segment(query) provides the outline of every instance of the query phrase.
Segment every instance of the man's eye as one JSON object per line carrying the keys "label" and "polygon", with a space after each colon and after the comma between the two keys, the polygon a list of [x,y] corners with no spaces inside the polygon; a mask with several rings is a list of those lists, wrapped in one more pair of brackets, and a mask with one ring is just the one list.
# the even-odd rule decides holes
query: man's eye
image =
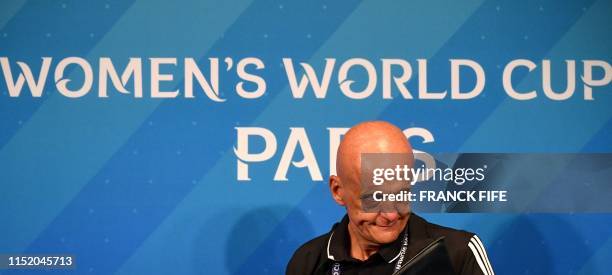
{"label": "man's eye", "polygon": [[372,199],[372,194],[362,194],[360,198],[362,201],[369,200],[367,199]]}
{"label": "man's eye", "polygon": [[378,206],[380,202],[377,201],[373,199],[373,198],[370,194],[370,196],[362,198],[362,203],[364,208],[373,208]]}

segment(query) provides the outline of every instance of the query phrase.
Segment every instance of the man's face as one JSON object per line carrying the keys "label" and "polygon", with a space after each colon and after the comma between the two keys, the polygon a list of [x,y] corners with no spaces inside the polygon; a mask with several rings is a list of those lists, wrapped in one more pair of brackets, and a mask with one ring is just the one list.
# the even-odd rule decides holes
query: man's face
{"label": "man's face", "polygon": [[[374,171],[373,168],[383,168],[391,164],[405,164],[407,168],[412,167],[414,161],[412,148],[401,129],[389,123],[380,121],[361,123],[351,128],[345,135],[338,148],[337,157],[337,168],[338,176],[330,176],[330,190],[334,199],[339,204],[345,206],[350,220],[349,227],[351,233],[356,233],[360,238],[373,244],[384,244],[392,242],[397,239],[408,221],[410,210],[407,202],[377,202],[372,199],[362,199],[362,195],[367,196],[371,191],[369,186],[361,187],[361,169],[365,166],[365,171]],[[381,155],[373,162],[363,162],[365,156],[370,154]],[[386,185],[382,188],[394,188],[407,190],[410,185]],[[374,209],[365,203],[381,203],[381,207],[375,206]],[[371,176],[368,183],[374,183]],[[376,179],[378,188],[381,184]],[[390,178],[384,178],[390,181],[395,180]]]}
{"label": "man's face", "polygon": [[[358,181],[359,177],[350,177],[343,185],[346,191],[344,200],[350,222],[363,239],[376,244],[385,244],[395,241],[401,233],[407,222],[410,213],[409,204],[406,202],[377,202],[372,199],[373,190],[369,188],[363,188]],[[385,193],[397,193],[403,190],[408,190],[407,185],[391,184],[385,186]]]}

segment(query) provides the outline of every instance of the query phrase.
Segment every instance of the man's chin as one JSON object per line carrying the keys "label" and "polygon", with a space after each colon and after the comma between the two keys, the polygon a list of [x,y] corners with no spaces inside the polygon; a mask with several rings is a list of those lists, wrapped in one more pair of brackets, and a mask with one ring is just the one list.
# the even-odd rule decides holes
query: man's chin
{"label": "man's chin", "polygon": [[383,244],[390,243],[394,241],[398,238],[400,232],[397,228],[393,227],[373,226],[372,230],[372,234],[373,238],[377,241],[377,243]]}

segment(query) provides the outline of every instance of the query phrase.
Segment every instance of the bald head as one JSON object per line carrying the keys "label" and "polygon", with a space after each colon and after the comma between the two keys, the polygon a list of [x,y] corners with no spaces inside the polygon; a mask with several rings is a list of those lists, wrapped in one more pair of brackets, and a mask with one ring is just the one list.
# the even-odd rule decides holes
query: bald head
{"label": "bald head", "polygon": [[[348,228],[351,239],[351,253],[358,256],[358,252],[352,250],[366,247],[377,247],[382,244],[389,243],[397,239],[407,222],[410,213],[408,204],[396,203],[370,204],[369,194],[373,186],[365,184],[363,188],[360,180],[363,172],[366,176],[375,165],[383,168],[392,162],[398,161],[392,155],[400,154],[399,162],[412,166],[414,161],[412,154],[412,149],[407,139],[399,128],[387,122],[379,121],[372,121],[358,124],[350,129],[345,135],[338,148],[336,167],[338,175],[330,177],[329,185],[333,199],[340,205],[345,207],[349,220]],[[361,172],[362,158],[364,154],[382,155],[382,161],[367,161],[366,167]],[[406,185],[388,184],[383,187],[392,191],[398,188],[403,189]],[[363,183],[371,184],[367,180]]]}
{"label": "bald head", "polygon": [[359,174],[359,168],[361,161],[361,154],[366,153],[412,153],[412,148],[402,131],[397,127],[387,122],[381,121],[368,121],[356,125],[347,132],[342,140],[338,149],[336,167],[339,177],[353,181]]}

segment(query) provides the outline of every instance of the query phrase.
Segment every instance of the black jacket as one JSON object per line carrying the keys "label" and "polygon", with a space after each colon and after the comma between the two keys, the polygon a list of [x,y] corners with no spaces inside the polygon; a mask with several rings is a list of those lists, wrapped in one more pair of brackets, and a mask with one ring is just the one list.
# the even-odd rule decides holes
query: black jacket
{"label": "black jacket", "polygon": [[[296,250],[287,267],[286,274],[290,275],[311,274],[332,274],[332,264],[341,263],[342,274],[392,274],[402,245],[401,234],[396,241],[382,246],[378,251],[365,261],[360,261],[350,257],[348,250],[350,241],[347,227],[349,218],[345,215],[341,222],[335,224],[330,232],[309,241]],[[407,225],[408,235],[408,244],[405,259],[410,259],[419,251],[437,238],[443,236],[452,266],[455,274],[470,274],[485,275],[494,274],[482,243],[474,233],[449,228],[430,223],[415,214],[410,214]]]}

